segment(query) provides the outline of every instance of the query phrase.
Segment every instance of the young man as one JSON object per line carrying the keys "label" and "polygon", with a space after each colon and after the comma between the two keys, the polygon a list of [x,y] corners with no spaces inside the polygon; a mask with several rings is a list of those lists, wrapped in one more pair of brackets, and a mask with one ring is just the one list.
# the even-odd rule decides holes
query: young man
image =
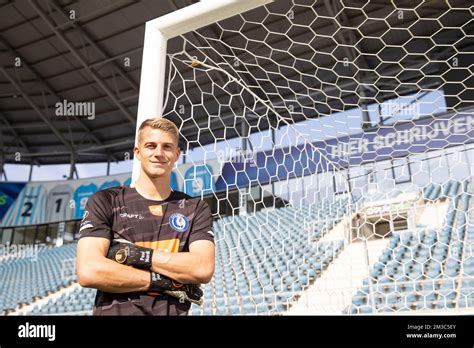
{"label": "young man", "polygon": [[184,193],[170,190],[170,172],[181,154],[178,145],[179,131],[172,121],[161,118],[144,120],[138,131],[138,143],[134,150],[136,158],[141,162],[140,176],[133,187],[113,187],[98,192],[89,199],[80,229],[80,237],[77,250],[77,272],[80,286],[98,289],[93,315],[186,315],[192,302],[199,303],[203,294],[198,284],[210,282],[214,271],[214,246],[211,211],[205,202],[197,198],[192,198]]}

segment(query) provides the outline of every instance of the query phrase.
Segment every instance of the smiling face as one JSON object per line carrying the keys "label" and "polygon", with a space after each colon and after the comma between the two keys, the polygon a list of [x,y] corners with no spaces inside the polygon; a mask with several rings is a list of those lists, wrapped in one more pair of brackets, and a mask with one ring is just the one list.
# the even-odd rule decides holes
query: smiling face
{"label": "smiling face", "polygon": [[172,133],[159,129],[154,129],[150,127],[145,127],[141,132],[139,145],[134,148],[135,156],[141,163],[141,169],[144,174],[151,178],[169,177],[175,163],[178,159],[180,155],[180,150],[178,146],[178,141]]}

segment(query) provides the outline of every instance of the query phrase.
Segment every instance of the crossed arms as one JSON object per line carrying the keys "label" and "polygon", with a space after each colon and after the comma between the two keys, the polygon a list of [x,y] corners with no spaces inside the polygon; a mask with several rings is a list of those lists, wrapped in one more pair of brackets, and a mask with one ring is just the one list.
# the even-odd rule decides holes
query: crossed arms
{"label": "crossed arms", "polygon": [[[135,268],[118,263],[106,257],[110,244],[109,239],[97,237],[85,237],[79,240],[77,250],[77,272],[79,284],[84,287],[88,287],[111,293],[144,292],[150,288],[150,271]],[[152,260],[152,271],[166,276],[184,284],[207,283],[211,280],[214,270],[214,243],[207,240],[197,240],[190,244],[188,252],[170,253],[154,250]]]}

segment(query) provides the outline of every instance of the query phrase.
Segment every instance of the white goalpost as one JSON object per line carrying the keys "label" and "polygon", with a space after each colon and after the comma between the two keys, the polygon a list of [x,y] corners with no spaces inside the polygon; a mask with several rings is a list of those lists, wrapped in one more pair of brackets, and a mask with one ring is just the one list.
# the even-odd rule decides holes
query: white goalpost
{"label": "white goalpost", "polygon": [[[247,0],[243,1],[233,0],[225,0],[219,1],[205,0],[171,13],[147,22],[145,29],[145,34],[142,63],[137,120],[137,129],[144,120],[148,118],[162,115],[165,92],[165,79],[167,43],[172,38],[235,15],[244,12],[271,2],[273,0]],[[132,183],[138,178],[139,170],[139,162],[134,158],[132,176]]]}

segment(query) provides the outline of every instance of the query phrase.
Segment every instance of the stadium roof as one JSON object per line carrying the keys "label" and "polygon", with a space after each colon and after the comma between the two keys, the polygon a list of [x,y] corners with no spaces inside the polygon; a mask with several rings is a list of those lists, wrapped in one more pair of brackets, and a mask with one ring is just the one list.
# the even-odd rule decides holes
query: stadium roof
{"label": "stadium roof", "polygon": [[[1,55],[0,93],[1,147],[6,163],[15,163],[15,152],[21,152],[21,163],[51,164],[70,163],[72,152],[76,163],[122,160],[124,153],[133,149],[145,22],[196,2],[188,0],[155,1],[49,0],[1,1],[0,43]],[[198,47],[209,44],[203,37],[212,38],[213,54],[228,59],[235,57],[246,63],[237,74],[256,94],[278,106],[280,113],[295,122],[360,105],[362,93],[366,102],[380,102],[397,94],[402,95],[424,88],[434,88],[440,84],[440,78],[430,77],[445,71],[443,63],[432,61],[446,56],[446,51],[461,50],[473,41],[465,35],[473,32],[472,11],[448,11],[449,5],[438,1],[429,1],[421,6],[419,1],[399,1],[396,6],[417,10],[408,11],[395,23],[391,23],[395,8],[387,1],[349,1],[351,8],[341,9],[340,4],[326,0],[322,1],[296,1],[299,5],[312,4],[312,8],[305,6],[293,6],[291,1],[280,1],[224,21],[185,35],[185,39]],[[227,93],[222,91],[202,102],[209,107],[194,108],[192,116],[194,122],[182,126],[180,118],[170,115],[178,124],[186,141],[203,145],[214,142],[217,133],[230,138],[239,136],[239,127],[228,128],[236,122],[232,113],[209,123],[209,114],[220,114],[218,101]],[[56,103],[94,102],[95,118],[58,116]],[[266,129],[269,124],[250,117],[247,121],[251,130]],[[195,87],[186,90],[189,104],[201,98],[201,90]],[[169,42],[169,52],[179,52],[182,48],[182,37]],[[286,103],[293,99],[300,108],[293,113],[288,113]],[[259,33],[261,20],[271,31],[263,38]],[[197,74],[197,79],[204,90],[209,76]],[[350,58],[352,69],[340,69],[345,56]],[[468,8],[472,2],[459,0],[455,6]],[[286,14],[294,10],[295,25],[289,23]],[[418,17],[438,19],[413,25]],[[261,67],[254,65],[255,57],[262,58]],[[190,50],[189,54],[198,56],[202,52]],[[214,43],[219,36],[225,44]],[[431,42],[433,47],[426,50],[426,43]],[[304,26],[312,23],[312,32]],[[455,29],[441,30],[444,25]],[[417,55],[417,51],[430,53]],[[369,18],[387,19],[374,21]],[[418,39],[409,40],[414,34]]]}

